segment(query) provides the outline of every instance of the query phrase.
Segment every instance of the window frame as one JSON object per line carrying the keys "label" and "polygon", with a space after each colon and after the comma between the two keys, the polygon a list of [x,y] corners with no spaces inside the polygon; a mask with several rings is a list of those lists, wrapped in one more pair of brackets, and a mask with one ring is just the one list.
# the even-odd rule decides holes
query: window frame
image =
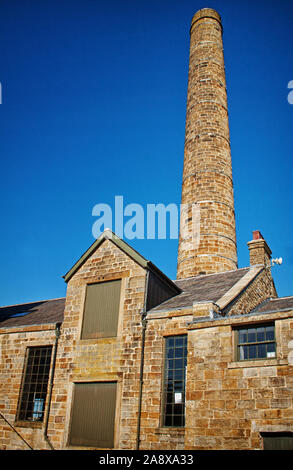
{"label": "window frame", "polygon": [[[274,321],[268,321],[270,322],[244,324],[234,328],[234,356],[236,361],[244,363],[248,361],[262,361],[273,360],[277,358],[277,349],[276,330],[276,326]],[[239,335],[241,330],[245,330],[263,328],[268,327],[274,327],[274,340],[255,341],[239,342]],[[275,355],[270,357],[266,356],[262,357],[242,358],[240,356],[240,346],[259,345],[267,345],[270,344],[274,344],[275,347],[274,350]]]}
{"label": "window frame", "polygon": [[[53,345],[41,345],[37,346],[28,346],[26,349],[21,382],[19,396],[18,400],[16,418],[14,421],[24,423],[29,426],[40,426],[44,421],[46,413],[47,397],[52,365],[52,359]],[[41,359],[41,354],[37,356],[34,353],[32,364],[29,364],[30,356],[34,350],[44,350],[47,349],[45,356],[46,359],[44,367],[48,367],[48,374],[44,373],[40,374],[40,360],[36,363],[35,358],[40,357]],[[42,408],[41,411],[33,407],[29,412],[30,395],[35,394],[41,395],[42,397],[34,398],[35,402],[41,404],[37,400],[42,400]],[[35,382],[32,381],[32,375],[33,367],[37,367],[38,369],[37,377]],[[38,385],[45,389],[41,392],[33,391],[33,383],[36,389]],[[26,385],[28,389],[26,401],[24,398]],[[36,416],[33,420],[33,414],[42,416]],[[47,375],[46,381],[42,378]],[[31,413],[31,419],[27,416]],[[38,378],[41,376],[41,380]]]}
{"label": "window frame", "polygon": [[[161,419],[161,427],[165,428],[178,429],[185,429],[186,405],[186,373],[187,369],[188,347],[187,349],[188,338],[187,334],[180,334],[178,335],[172,335],[164,337],[164,351],[163,358],[164,362],[163,366],[162,389],[162,396]],[[182,400],[183,412],[182,414],[177,414],[173,413],[167,414],[166,411],[167,400],[166,399],[167,395],[167,391],[168,371],[171,369],[167,369],[168,355],[167,341],[173,338],[175,340],[179,338],[184,338],[187,344],[183,344],[185,351],[185,355],[183,355],[182,359],[185,359],[185,368],[183,378],[183,384],[184,386],[182,391],[178,392],[183,394]],[[174,416],[181,416],[182,424],[174,424]],[[166,416],[171,416],[173,424],[166,424]],[[175,402],[173,403],[169,403],[174,411]],[[178,370],[184,370],[179,368],[177,369],[173,369],[173,371]],[[175,394],[174,387],[173,389],[173,394]],[[173,385],[175,381],[173,377]],[[173,347],[176,349],[176,346]],[[174,359],[175,361],[175,354]]]}

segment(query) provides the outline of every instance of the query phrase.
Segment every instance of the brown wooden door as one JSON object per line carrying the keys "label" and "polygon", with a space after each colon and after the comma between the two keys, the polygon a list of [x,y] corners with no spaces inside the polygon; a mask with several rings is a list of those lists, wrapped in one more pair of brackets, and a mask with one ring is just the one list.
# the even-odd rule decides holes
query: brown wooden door
{"label": "brown wooden door", "polygon": [[94,383],[79,383],[74,385],[74,391],[72,413],[69,442],[70,445],[81,446],[104,448],[114,448],[114,428],[115,422],[116,394],[117,382],[96,382]]}

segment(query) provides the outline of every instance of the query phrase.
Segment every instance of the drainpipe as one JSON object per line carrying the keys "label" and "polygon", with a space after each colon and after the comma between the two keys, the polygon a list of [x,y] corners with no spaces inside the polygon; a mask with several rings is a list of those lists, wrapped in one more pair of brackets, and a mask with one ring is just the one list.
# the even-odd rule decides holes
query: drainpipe
{"label": "drainpipe", "polygon": [[149,277],[149,272],[148,270],[146,276],[145,291],[144,308],[141,313],[142,329],[142,335],[141,342],[142,346],[141,353],[140,374],[139,389],[139,394],[138,417],[137,432],[136,443],[136,450],[139,450],[140,439],[141,417],[142,399],[143,377],[144,360],[145,340],[145,336],[147,323],[146,314],[146,307],[148,287]]}
{"label": "drainpipe", "polygon": [[147,324],[147,321],[145,317],[146,316],[146,312],[142,312],[142,346],[141,357],[140,374],[139,395],[139,400],[138,421],[137,433],[136,446],[136,450],[139,450],[140,437],[141,417],[142,398],[143,378],[144,355],[145,337],[146,328]]}
{"label": "drainpipe", "polygon": [[53,354],[52,370],[51,375],[49,388],[48,399],[48,407],[46,415],[45,423],[44,428],[44,438],[48,444],[51,449],[51,450],[55,450],[48,436],[48,427],[51,404],[52,392],[53,387],[54,377],[56,362],[57,352],[58,342],[60,335],[60,331],[61,323],[56,323],[55,328],[55,342]]}

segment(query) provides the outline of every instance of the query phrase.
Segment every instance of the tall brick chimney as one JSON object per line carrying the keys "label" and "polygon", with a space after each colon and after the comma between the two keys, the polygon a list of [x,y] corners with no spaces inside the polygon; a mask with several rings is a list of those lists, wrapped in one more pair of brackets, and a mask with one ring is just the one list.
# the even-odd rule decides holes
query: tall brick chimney
{"label": "tall brick chimney", "polygon": [[201,273],[214,273],[237,269],[237,256],[232,173],[228,116],[225,71],[223,52],[221,16],[214,10],[206,8],[197,12],[192,19],[190,33],[190,48],[185,143],[180,225],[180,233],[178,253],[177,278],[181,279],[195,276]]}

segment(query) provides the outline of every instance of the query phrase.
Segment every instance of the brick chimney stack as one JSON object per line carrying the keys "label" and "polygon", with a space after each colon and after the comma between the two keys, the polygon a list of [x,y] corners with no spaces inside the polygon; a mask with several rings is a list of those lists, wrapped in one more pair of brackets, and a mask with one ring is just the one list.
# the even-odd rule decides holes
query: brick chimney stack
{"label": "brick chimney stack", "polygon": [[249,249],[250,259],[250,266],[261,265],[267,267],[271,265],[271,256],[272,252],[267,244],[260,231],[253,231],[253,240],[247,243]]}
{"label": "brick chimney stack", "polygon": [[225,71],[223,52],[221,16],[214,10],[206,8],[197,12],[192,19],[190,33],[190,48],[185,143],[180,225],[180,233],[178,253],[177,279],[192,277],[202,273],[214,273],[237,269],[237,256],[232,173],[228,116]]}

